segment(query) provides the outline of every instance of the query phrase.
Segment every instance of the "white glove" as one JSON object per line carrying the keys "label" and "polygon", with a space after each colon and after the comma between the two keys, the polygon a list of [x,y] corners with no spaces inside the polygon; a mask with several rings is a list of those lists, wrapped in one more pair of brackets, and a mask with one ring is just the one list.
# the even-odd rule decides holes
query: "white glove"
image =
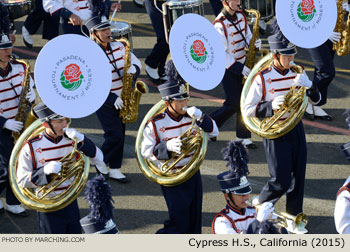
{"label": "white glove", "polygon": [[200,117],[201,119],[203,113],[202,112],[201,110],[193,106],[188,108],[187,109],[186,111],[188,115],[192,118],[196,120],[200,120]]}
{"label": "white glove", "polygon": [[118,97],[115,102],[114,105],[118,111],[119,110],[122,109],[124,107],[123,102],[120,97]]}
{"label": "white glove", "polygon": [[335,44],[339,42],[341,38],[341,33],[337,32],[332,32],[332,33],[329,38],[330,41]]}
{"label": "white glove", "polygon": [[312,85],[312,81],[310,80],[305,72],[304,70],[302,74],[297,74],[297,75],[293,81],[293,85],[298,86],[302,86],[307,88],[307,89],[311,88]]}
{"label": "white glove", "polygon": [[28,93],[27,92],[26,99],[31,103],[33,103],[35,101],[36,97],[36,95],[33,89],[31,87]]}
{"label": "white glove", "polygon": [[72,128],[65,128],[64,131],[67,136],[68,137],[73,140],[75,140],[75,138],[78,142],[82,142],[84,139],[84,135],[76,130]]}
{"label": "white glove", "polygon": [[136,72],[136,67],[133,65],[131,65],[129,69],[127,71],[128,74],[135,74]]}
{"label": "white glove", "polygon": [[274,207],[272,203],[270,202],[264,202],[259,208],[256,219],[260,222],[261,222],[268,219],[272,214],[273,210],[274,212]]}
{"label": "white glove", "polygon": [[349,4],[345,2],[344,2],[342,6],[344,11],[349,12],[350,12]]}
{"label": "white glove", "polygon": [[44,173],[47,175],[54,173],[57,174],[61,171],[62,163],[58,161],[50,161],[49,163],[45,165],[43,169],[44,169]]}
{"label": "white glove", "polygon": [[243,76],[247,77],[249,75],[250,71],[251,71],[248,67],[244,66],[242,72]]}
{"label": "white glove", "polygon": [[259,52],[260,51],[262,46],[262,42],[261,39],[257,39],[259,40],[256,40],[255,44],[254,44],[257,49],[258,47]]}
{"label": "white glove", "polygon": [[275,97],[272,101],[272,109],[274,110],[278,110],[283,103],[285,99],[285,97],[286,96],[283,95]]}
{"label": "white glove", "polygon": [[166,146],[168,151],[175,152],[179,154],[181,154],[181,148],[182,144],[180,138],[178,137],[176,138],[171,139],[166,142]]}
{"label": "white glove", "polygon": [[17,121],[13,119],[9,119],[5,121],[4,128],[8,129],[15,132],[20,132],[18,131],[22,130],[23,126],[23,122]]}

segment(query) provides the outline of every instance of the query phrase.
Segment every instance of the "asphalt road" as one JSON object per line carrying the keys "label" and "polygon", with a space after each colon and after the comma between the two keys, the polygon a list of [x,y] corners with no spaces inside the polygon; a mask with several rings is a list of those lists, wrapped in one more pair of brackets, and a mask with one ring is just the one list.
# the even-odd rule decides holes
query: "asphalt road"
{"label": "asphalt road", "polygon": [[[318,121],[312,122],[304,120],[307,142],[308,156],[304,203],[304,213],[309,216],[309,222],[307,226],[309,233],[336,233],[333,217],[335,198],[338,189],[349,175],[349,165],[340,149],[340,145],[350,140],[343,114],[345,108],[350,108],[349,91],[349,56],[341,57],[336,56],[334,61],[337,68],[336,76],[329,89],[329,101],[324,107],[335,119],[331,122]],[[128,177],[130,182],[126,184],[120,184],[110,179],[113,192],[113,198],[115,202],[114,218],[121,233],[128,234],[154,233],[161,227],[163,222],[168,216],[166,205],[158,185],[147,180],[138,168],[135,153],[135,139],[140,122],[152,105],[159,101],[160,96],[155,85],[148,81],[143,69],[140,76],[149,86],[149,93],[141,97],[139,120],[134,124],[127,125],[124,158],[122,170]],[[216,212],[220,211],[226,204],[216,179],[216,175],[228,169],[222,159],[221,150],[229,140],[235,140],[235,118],[233,118],[222,127],[217,142],[209,142],[206,158],[201,167],[204,190],[203,209],[203,233],[211,233],[211,222]],[[144,8],[136,8],[130,0],[123,0],[123,10],[116,17],[121,20],[126,20],[132,24],[133,34],[134,53],[142,61],[143,67],[145,57],[149,54],[156,40],[149,18]],[[250,173],[249,178],[253,188],[253,195],[258,194],[268,177],[267,165],[261,138],[254,135],[253,140],[258,144],[258,149],[249,151],[250,160],[249,167]],[[16,217],[7,213],[0,214],[0,233],[39,233],[35,211],[29,209],[30,216],[25,218]],[[190,104],[201,108],[205,113],[210,113],[220,107],[224,95],[221,85],[212,90],[205,92],[192,89]],[[40,35],[34,35],[34,49],[27,49],[24,44],[20,32],[24,21],[24,17],[15,22],[17,32],[14,52],[22,58],[29,60],[33,70],[36,56],[46,41],[42,40]],[[100,146],[103,141],[103,132],[95,114],[88,117],[73,121],[71,126],[86,134]],[[310,79],[313,73],[313,64],[306,50],[299,48],[296,62],[305,66]],[[81,194],[78,198],[82,218],[88,213],[88,205]],[[212,21],[214,17],[208,0],[204,0],[205,17]],[[277,211],[284,211],[285,198],[281,198],[276,207]],[[262,36],[263,46],[267,48],[267,34]],[[4,203],[4,192],[0,196]],[[95,176],[92,169],[90,176]]]}

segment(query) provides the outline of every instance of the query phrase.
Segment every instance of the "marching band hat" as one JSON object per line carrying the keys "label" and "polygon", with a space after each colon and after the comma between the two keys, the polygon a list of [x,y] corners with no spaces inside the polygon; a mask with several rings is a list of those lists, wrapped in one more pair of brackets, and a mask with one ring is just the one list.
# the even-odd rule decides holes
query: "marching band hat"
{"label": "marching band hat", "polygon": [[283,43],[281,39],[280,38],[279,39],[277,34],[275,34],[268,37],[268,42],[270,47],[270,51],[274,53],[278,53],[284,55],[295,55],[297,52],[296,47],[294,44],[290,43]]}
{"label": "marching band hat", "polygon": [[167,101],[171,99],[179,100],[188,98],[189,97],[188,92],[186,87],[186,83],[180,75],[176,69],[174,64],[172,60],[167,61],[166,70],[166,74],[168,78],[168,80],[163,84],[158,86],[158,89],[161,95],[163,100]]}
{"label": "marching band hat", "polygon": [[3,49],[12,48],[12,43],[9,36],[10,28],[10,22],[8,8],[0,2],[0,49]]}
{"label": "marching band hat", "polygon": [[85,25],[88,29],[91,34],[94,30],[102,30],[111,27],[111,26],[106,16],[95,16],[89,19],[85,22]]}
{"label": "marching band hat", "polygon": [[104,176],[101,174],[88,181],[85,190],[85,198],[90,204],[90,213],[79,221],[83,229],[85,234],[118,234],[119,232],[113,220],[113,202],[114,202],[112,198],[111,189]]}
{"label": "marching band hat", "polygon": [[223,193],[231,193],[241,195],[249,194],[252,190],[249,182],[247,178],[247,174],[249,173],[248,168],[248,154],[246,149],[242,143],[242,141],[232,141],[228,143],[227,147],[223,149],[224,156],[224,160],[228,162],[226,166],[230,166],[230,170],[219,174],[217,177],[220,186]]}
{"label": "marching band hat", "polygon": [[57,114],[50,109],[43,103],[41,102],[33,108],[33,110],[36,116],[43,122],[47,122],[51,120],[56,120],[64,118],[66,118],[62,116]]}

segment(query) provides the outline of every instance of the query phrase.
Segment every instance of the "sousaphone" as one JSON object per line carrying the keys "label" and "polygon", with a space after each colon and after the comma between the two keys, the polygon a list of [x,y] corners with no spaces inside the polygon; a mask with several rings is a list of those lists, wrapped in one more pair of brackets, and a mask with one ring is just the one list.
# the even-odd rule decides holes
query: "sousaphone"
{"label": "sousaphone", "polygon": [[[68,118],[79,118],[87,116],[93,113],[102,106],[110,91],[110,86],[112,79],[111,68],[108,60],[106,56],[99,46],[89,39],[78,35],[70,34],[68,35],[61,35],[50,41],[42,48],[36,61],[34,75],[35,73],[36,87],[42,101],[53,111],[58,114]],[[68,154],[60,160],[62,163],[62,168],[60,174],[53,174],[50,183],[36,189],[20,187],[17,181],[18,160],[22,147],[27,140],[41,133],[44,129],[39,119],[31,124],[23,133],[18,140],[11,154],[9,170],[9,177],[12,189],[17,199],[27,206],[40,212],[50,212],[59,210],[65,207],[75,200],[83,189],[88,177],[90,167],[89,158],[76,149],[76,141],[72,152]],[[57,195],[52,192],[68,179],[73,181],[63,193]]]}

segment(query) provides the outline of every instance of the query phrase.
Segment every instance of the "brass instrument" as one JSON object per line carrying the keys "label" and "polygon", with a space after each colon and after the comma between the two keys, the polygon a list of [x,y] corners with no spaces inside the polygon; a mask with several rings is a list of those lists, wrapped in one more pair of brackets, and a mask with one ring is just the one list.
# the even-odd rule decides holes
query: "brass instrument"
{"label": "brass instrument", "polygon": [[[180,138],[182,142],[181,153],[180,155],[175,155],[169,160],[162,164],[161,168],[158,168],[156,164],[144,158],[141,153],[141,144],[145,127],[148,121],[156,115],[164,111],[166,107],[164,101],[161,100],[151,108],[144,118],[139,128],[135,143],[135,147],[138,163],[141,170],[148,179],[161,185],[166,186],[173,186],[178,185],[186,181],[196,173],[204,159],[206,153],[208,140],[207,134],[199,127],[195,126],[195,122],[192,122],[192,126],[186,130],[186,131]],[[190,153],[193,153],[191,160],[185,166],[180,169],[174,169],[175,165]]]}
{"label": "brass instrument", "polygon": [[25,74],[23,83],[22,87],[22,91],[20,95],[18,107],[18,111],[16,116],[15,119],[17,121],[23,122],[23,129],[19,132],[12,132],[12,136],[16,142],[20,136],[23,131],[33,122],[34,122],[36,118],[34,114],[30,108],[31,106],[30,102],[26,99],[26,95],[30,90],[30,67],[29,63],[25,60],[21,60],[17,59],[16,61],[17,61],[25,65]]}
{"label": "brass instrument", "polygon": [[144,82],[140,81],[136,81],[134,90],[132,87],[133,77],[133,74],[128,74],[127,71],[130,67],[131,63],[130,44],[128,40],[124,38],[120,38],[119,41],[125,44],[124,72],[123,73],[123,87],[121,95],[122,100],[124,105],[119,114],[122,119],[123,123],[135,123],[137,119],[139,111],[139,106],[141,95],[148,92],[148,87]]}
{"label": "brass instrument", "polygon": [[348,54],[349,54],[350,46],[350,12],[348,15],[346,23],[344,23],[344,20],[346,12],[347,11],[343,10],[342,3],[343,5],[344,0],[337,0],[337,12],[338,14],[336,24],[334,31],[335,32],[339,32],[341,35],[340,41],[337,43],[333,45],[333,50],[335,50],[338,56],[344,56]]}
{"label": "brass instrument", "polygon": [[[296,216],[289,214],[285,212],[278,213],[274,211],[273,213],[272,211],[272,215],[276,217],[279,225],[286,228],[288,227],[287,220],[291,220],[294,225],[296,229],[297,233],[306,233],[307,231],[305,228],[308,222],[308,217],[306,214],[302,213],[297,214]],[[249,205],[250,205],[256,209],[258,211],[261,205],[254,205],[250,202],[249,201],[245,202]]]}
{"label": "brass instrument", "polygon": [[[87,181],[90,167],[89,158],[77,150],[77,141],[75,141],[75,145],[73,151],[58,161],[62,162],[62,168],[60,174],[53,174],[49,183],[36,190],[32,188],[23,188],[18,185],[17,180],[17,174],[18,158],[23,145],[24,145],[25,141],[41,133],[44,129],[40,120],[39,119],[34,122],[25,130],[16,143],[11,154],[9,169],[9,178],[12,189],[17,199],[30,208],[42,212],[51,212],[59,210],[69,205],[73,201],[75,200],[82,190]],[[56,195],[51,194],[55,189],[68,179],[70,179],[74,177],[74,180],[68,188],[60,194]]]}
{"label": "brass instrument", "polygon": [[[255,117],[247,117],[243,116],[243,120],[247,128],[252,132],[264,138],[269,139],[274,139],[282,136],[286,134],[290,131],[296,126],[303,116],[305,112],[308,102],[308,98],[306,95],[306,87],[298,87],[292,86],[287,94],[286,94],[284,103],[279,110],[275,111],[273,117],[266,118],[261,121]],[[268,66],[272,63],[272,54],[270,53],[257,63],[255,67],[253,68],[246,81],[242,91],[241,102],[241,108],[244,108],[245,100],[251,86],[254,77],[256,73]],[[291,70],[301,74],[303,70],[300,66],[293,65]],[[287,113],[291,113],[285,120],[281,121],[279,119]]]}

